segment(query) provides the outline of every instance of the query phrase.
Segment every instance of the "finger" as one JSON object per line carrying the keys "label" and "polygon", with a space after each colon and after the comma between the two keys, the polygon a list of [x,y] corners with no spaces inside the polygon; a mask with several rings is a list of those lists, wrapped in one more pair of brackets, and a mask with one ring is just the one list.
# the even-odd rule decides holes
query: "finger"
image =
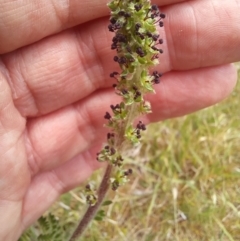
{"label": "finger", "polygon": [[168,16],[165,22],[165,29],[167,41],[169,58],[170,60],[169,64],[171,69],[177,70],[181,70],[217,65],[239,61],[240,59],[240,51],[238,51],[240,42],[240,16],[237,10],[240,6],[240,0],[233,1],[205,0],[200,0],[198,1],[188,1],[180,4],[168,6],[164,10]]}
{"label": "finger", "polygon": [[74,26],[92,19],[100,17],[107,13],[107,0],[101,0],[101,3],[97,0],[89,0],[85,1],[71,0],[72,1],[65,0],[61,1],[57,0],[37,0],[29,1],[25,0],[21,1],[15,1],[1,0],[0,34],[1,43],[0,46],[0,53],[4,53],[9,52],[21,47],[37,41],[47,36],[54,34],[72,26]]}
{"label": "finger", "polygon": [[[62,193],[74,188],[80,185],[84,181],[98,168],[103,165],[96,161],[94,154],[99,150],[100,146],[95,146],[98,148],[94,148],[90,151],[87,151],[75,157],[71,160],[69,162],[65,163],[54,170],[47,172],[41,173],[35,177],[33,179],[27,193],[25,195],[22,215],[23,223],[23,229],[27,228],[32,223],[38,219],[59,197]],[[38,204],[36,209],[36,199]]]}
{"label": "finger", "polygon": [[[33,175],[39,172],[44,171],[51,170],[64,163],[80,153],[89,149],[93,143],[97,140],[101,142],[105,140],[107,129],[102,126],[105,122],[103,116],[105,111],[109,111],[109,105],[119,103],[119,98],[110,90],[101,91],[94,94],[70,107],[67,107],[54,113],[34,119],[28,125],[28,141],[29,164],[32,170]],[[232,90],[236,82],[237,77],[235,68],[230,65],[225,66],[180,72],[173,72],[165,75],[160,85],[156,86],[157,95],[148,95],[148,98],[152,102],[153,114],[149,115],[149,121],[155,121],[187,114],[214,104],[225,98]]]}
{"label": "finger", "polygon": [[[29,181],[29,176],[27,173],[27,167],[24,143],[23,140],[23,133],[25,126],[25,119],[21,117],[14,105],[14,104],[11,98],[11,91],[4,77],[0,74],[0,158],[1,162],[0,169],[0,175],[1,179],[0,184],[0,200],[9,200],[14,201],[19,199],[23,193],[19,193],[19,189],[23,188]],[[18,178],[18,182],[14,183],[19,173],[23,174]]]}
{"label": "finger", "polygon": [[112,92],[112,88],[107,90],[99,91],[80,101],[72,105],[59,110],[53,113],[38,118],[34,118],[28,121],[27,125],[26,142],[29,164],[33,176],[34,175],[39,172],[51,170],[82,152],[90,148],[90,144],[97,141],[101,143],[105,140],[107,129],[103,127],[105,121],[103,117],[104,111],[108,109],[111,102],[118,102],[119,98]]}
{"label": "finger", "polygon": [[[87,96],[95,90],[99,88],[112,85],[113,80],[108,76],[112,69],[116,69],[117,65],[113,61],[113,51],[110,51],[111,38],[105,27],[99,35],[95,28],[101,28],[106,22],[100,21],[95,24],[88,24],[86,28],[67,31],[61,34],[54,36],[35,44],[17,51],[13,53],[2,56],[2,66],[8,70],[7,76],[12,90],[15,105],[23,116],[33,116],[42,115],[58,109],[74,102]],[[106,40],[106,32],[110,38]],[[107,40],[108,45],[104,44]]]}
{"label": "finger", "polygon": [[30,180],[30,176],[28,172],[28,168],[24,142],[22,137],[25,126],[25,121],[18,112],[13,103],[11,96],[11,91],[3,75],[0,72],[0,158],[1,162],[0,169],[0,211],[1,215],[0,224],[0,240],[16,240],[20,232],[19,227],[20,223],[22,203],[21,201],[23,197]]}
{"label": "finger", "polygon": [[[9,52],[37,41],[45,37],[56,33],[73,26],[105,16],[109,15],[109,10],[107,7],[108,0],[88,0],[84,1],[74,0],[69,1],[67,0],[60,1],[56,0],[47,1],[49,0],[15,1],[1,0],[0,33],[0,53],[4,53]],[[157,3],[161,5],[169,4],[184,1],[182,0],[166,0],[162,1],[158,0]]]}
{"label": "finger", "polygon": [[[74,102],[88,95],[98,88],[110,86],[112,82],[109,77],[109,72],[118,69],[112,60],[114,52],[110,50],[111,39],[113,35],[106,30],[107,20],[102,19],[98,21],[86,24],[84,28],[80,28],[51,37],[13,53],[3,56],[2,59],[9,73],[9,82],[11,83],[15,104],[23,116],[34,116],[48,113]],[[240,33],[239,25],[240,15],[236,14],[235,0],[225,6],[224,2],[219,6],[224,6],[217,11],[222,18],[214,17],[209,17],[211,20],[211,27],[207,26],[209,21],[200,22],[198,34],[198,38],[196,38],[196,27],[192,13],[194,8],[196,19],[203,19],[204,15],[200,5],[190,7],[184,3],[176,5],[178,7],[170,6],[165,9],[169,15],[166,26],[166,33],[160,32],[167,41],[163,48],[165,52],[160,58],[161,64],[157,67],[164,72],[174,69],[181,69],[183,70],[233,62],[240,59],[238,48]],[[232,12],[231,17],[237,21],[232,21],[231,25],[226,28],[221,28],[229,22],[225,12]],[[185,37],[173,36],[173,34],[177,34],[184,24]],[[218,31],[210,31],[214,26],[218,27]],[[208,7],[209,15],[212,16],[211,7]],[[228,30],[229,37],[224,37]],[[210,1],[203,5],[205,10],[205,8]],[[197,4],[198,0],[190,2]],[[187,16],[190,21],[185,21]],[[199,1],[200,4],[205,1]]]}
{"label": "finger", "polygon": [[231,93],[237,82],[237,71],[235,66],[231,64],[227,65],[206,68],[181,72],[181,71],[170,72],[164,79],[163,83],[156,87],[156,95],[151,95],[147,98],[154,104],[152,106],[153,114],[149,115],[149,121],[157,121],[170,118],[182,116],[213,105],[223,100]]}

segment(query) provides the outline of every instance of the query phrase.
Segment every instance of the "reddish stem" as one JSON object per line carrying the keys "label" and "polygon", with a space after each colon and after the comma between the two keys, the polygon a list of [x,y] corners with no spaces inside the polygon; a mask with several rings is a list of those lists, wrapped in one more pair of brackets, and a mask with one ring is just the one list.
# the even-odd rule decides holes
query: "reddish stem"
{"label": "reddish stem", "polygon": [[101,183],[99,187],[98,194],[98,199],[95,205],[93,206],[89,206],[86,212],[80,221],[76,229],[69,240],[70,241],[76,241],[83,233],[84,232],[91,221],[95,216],[101,205],[109,188],[110,184],[110,180],[112,169],[112,165],[108,164],[103,178]]}

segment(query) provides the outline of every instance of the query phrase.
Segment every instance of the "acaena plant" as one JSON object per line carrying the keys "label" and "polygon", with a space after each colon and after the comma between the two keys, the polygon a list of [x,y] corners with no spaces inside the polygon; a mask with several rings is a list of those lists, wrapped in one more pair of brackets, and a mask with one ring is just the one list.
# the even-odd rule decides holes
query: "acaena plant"
{"label": "acaena plant", "polygon": [[155,66],[159,64],[158,56],[164,52],[161,47],[163,40],[156,29],[164,25],[163,21],[165,14],[161,13],[157,5],[151,5],[150,0],[112,0],[108,5],[111,11],[110,23],[108,26],[109,31],[113,33],[111,48],[116,53],[113,59],[120,67],[120,72],[116,71],[110,72],[110,77],[114,79],[113,88],[115,93],[121,97],[121,102],[110,106],[111,111],[108,111],[103,115],[107,122],[106,126],[110,129],[107,134],[106,143],[97,155],[98,162],[107,162],[106,170],[97,192],[95,193],[90,185],[86,185],[86,199],[89,206],[87,210],[69,241],[73,241],[81,236],[91,220],[93,219],[102,203],[107,192],[110,188],[114,191],[127,182],[130,174],[132,174],[132,169],[125,169],[124,164],[124,151],[127,146],[136,144],[140,142],[142,132],[146,130],[145,124],[141,121],[135,122],[139,117],[151,112],[151,108],[150,103],[145,100],[144,96],[148,93],[154,92],[154,85],[159,84],[162,74],[157,71],[149,72]]}

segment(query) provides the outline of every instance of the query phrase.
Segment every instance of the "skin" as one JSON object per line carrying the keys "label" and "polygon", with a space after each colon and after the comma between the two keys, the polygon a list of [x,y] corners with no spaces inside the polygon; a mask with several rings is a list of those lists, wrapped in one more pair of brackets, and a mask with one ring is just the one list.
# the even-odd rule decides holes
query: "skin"
{"label": "skin", "polygon": [[[114,53],[110,48],[112,34],[107,30],[109,10],[106,6],[107,0],[88,0],[84,1],[74,0],[46,0],[18,1],[0,0],[0,133],[0,240],[11,241],[17,240],[23,231],[41,216],[59,197],[63,193],[79,185],[101,165],[95,160],[96,154],[105,138],[104,120],[103,116],[111,104],[116,104],[118,100],[111,87],[113,80],[109,78],[109,73],[119,69],[112,60]],[[156,85],[156,95],[147,96],[153,107],[153,113],[145,118],[146,123],[184,115],[212,105],[226,98],[234,88],[237,78],[236,70],[230,63],[240,60],[240,16],[238,12],[240,0],[221,1],[217,0],[194,0],[190,1],[166,0],[153,2],[160,5],[162,12],[166,13],[165,28],[159,30],[164,40],[164,54],[159,58],[162,62],[156,69],[165,73],[160,85]]]}

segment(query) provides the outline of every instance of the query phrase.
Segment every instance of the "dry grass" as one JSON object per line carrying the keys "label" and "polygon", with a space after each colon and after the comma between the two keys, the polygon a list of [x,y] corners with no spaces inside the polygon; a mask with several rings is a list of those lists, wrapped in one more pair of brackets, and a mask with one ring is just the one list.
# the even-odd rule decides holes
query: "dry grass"
{"label": "dry grass", "polygon": [[[132,158],[127,161],[134,171],[130,183],[115,193],[111,193],[114,203],[104,208],[106,216],[103,222],[94,221],[81,241],[209,241],[240,241],[240,109],[240,82],[232,94],[226,101],[215,106],[185,117],[170,120],[150,126],[141,147],[133,151]],[[65,229],[79,218],[79,210],[84,208],[81,188],[62,196],[61,200],[53,206],[52,211],[66,224]],[[99,184],[101,173],[99,172],[94,175],[95,182]]]}

